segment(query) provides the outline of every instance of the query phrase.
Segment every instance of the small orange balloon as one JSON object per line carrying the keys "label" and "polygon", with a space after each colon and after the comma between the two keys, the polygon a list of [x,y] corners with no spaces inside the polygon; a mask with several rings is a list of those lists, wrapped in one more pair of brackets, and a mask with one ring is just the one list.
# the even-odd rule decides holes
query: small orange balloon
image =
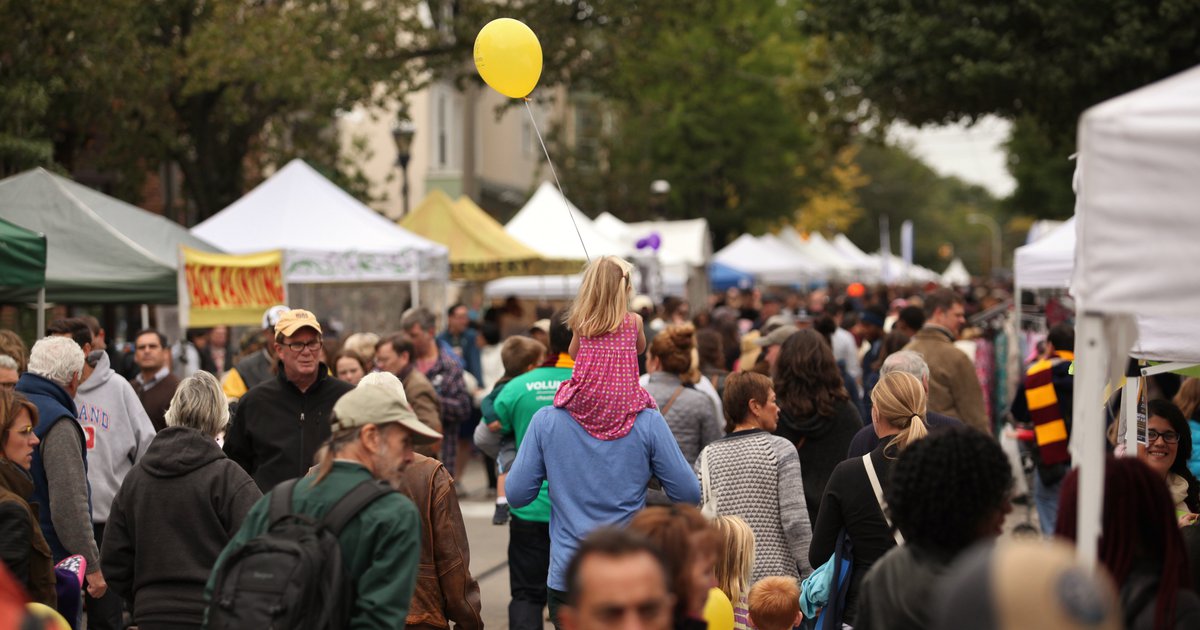
{"label": "small orange balloon", "polygon": [[849,285],[847,289],[847,295],[850,297],[859,298],[865,296],[865,286],[861,283],[856,282]]}

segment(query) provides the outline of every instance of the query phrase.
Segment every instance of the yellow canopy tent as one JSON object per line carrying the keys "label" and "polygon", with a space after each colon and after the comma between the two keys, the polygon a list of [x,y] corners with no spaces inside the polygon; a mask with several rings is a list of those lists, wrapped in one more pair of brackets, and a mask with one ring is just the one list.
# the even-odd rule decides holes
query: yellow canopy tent
{"label": "yellow canopy tent", "polygon": [[434,189],[412,211],[398,222],[400,226],[422,237],[441,243],[449,249],[451,279],[481,282],[509,276],[550,275],[563,275],[580,273],[584,260],[549,259],[521,243],[507,233],[501,224],[467,197],[453,201],[442,191]]}

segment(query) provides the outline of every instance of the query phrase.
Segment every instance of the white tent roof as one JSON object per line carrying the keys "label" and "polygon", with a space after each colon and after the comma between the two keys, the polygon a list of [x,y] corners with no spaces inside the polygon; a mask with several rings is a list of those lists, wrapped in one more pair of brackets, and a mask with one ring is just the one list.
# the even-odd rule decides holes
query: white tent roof
{"label": "white tent roof", "polygon": [[1072,218],[1033,243],[1017,248],[1014,254],[1014,267],[1015,285],[1025,289],[1064,289],[1069,286],[1074,265],[1076,237],[1076,220]]}
{"label": "white tent roof", "polygon": [[845,234],[839,233],[832,240],[831,245],[850,260],[855,261],[861,265],[866,266],[878,266],[877,262],[869,255],[855,245]]}
{"label": "white tent roof", "polygon": [[775,237],[769,234],[759,238],[744,233],[713,256],[713,260],[735,269],[756,276],[761,282],[788,284],[823,276],[822,271]]}
{"label": "white tent roof", "polygon": [[442,277],[448,272],[447,248],[403,229],[343,191],[299,158],[295,159],[240,199],[192,229],[193,234],[230,253],[247,253],[275,249],[286,250],[285,274],[290,281],[409,280],[415,277]]}
{"label": "white tent roof", "polygon": [[885,280],[891,283],[914,282],[941,282],[941,275],[927,268],[915,264],[907,265],[902,257],[890,253],[887,258],[887,274],[882,273],[884,257],[881,252],[868,255],[874,262],[874,266],[879,269],[881,277],[886,275]]}
{"label": "white tent roof", "polygon": [[[602,255],[628,256],[633,249],[632,244],[623,244],[608,237],[581,211],[562,196],[552,183],[543,182],[525,205],[505,226],[506,231],[527,246],[550,258],[586,260],[580,241],[580,236],[586,245],[587,255],[594,258]],[[572,215],[576,225],[572,225]]]}
{"label": "white tent roof", "polygon": [[798,252],[806,259],[812,262],[827,273],[833,275],[846,276],[853,275],[856,266],[836,249],[831,246],[819,233],[813,232],[807,238],[791,227],[786,227],[780,231],[778,238],[784,243]]}
{"label": "white tent roof", "polygon": [[[1113,382],[1122,373],[1130,346],[1148,347],[1154,330],[1165,329],[1177,337],[1165,349],[1163,359],[1198,361],[1200,355],[1194,345],[1200,310],[1200,247],[1200,216],[1196,202],[1200,193],[1200,66],[1098,105],[1083,113],[1078,132],[1077,244],[1072,289],[1079,305],[1074,403],[1074,417],[1092,420],[1103,417],[1103,393],[1106,381]],[[1080,468],[1077,549],[1085,567],[1095,567],[1103,504],[1103,423],[1076,421],[1071,436],[1071,452]],[[1136,437],[1136,424],[1130,421],[1127,441]],[[1135,329],[1132,315],[1139,315]]]}
{"label": "white tent roof", "polygon": [[955,257],[945,271],[941,274],[941,283],[952,286],[965,286],[970,284],[971,277],[960,258]]}
{"label": "white tent roof", "polygon": [[595,219],[594,224],[599,231],[612,240],[636,248],[636,241],[646,237],[653,233],[658,233],[661,240],[661,246],[658,252],[660,262],[664,268],[687,267],[700,267],[706,265],[712,254],[708,223],[706,219],[647,221],[626,223],[609,213],[603,212]]}
{"label": "white tent roof", "polygon": [[1200,102],[1200,66],[1167,79],[1097,105],[1082,115],[1079,131],[1080,186],[1077,205],[1079,247],[1072,287],[1087,312],[1192,315],[1200,312],[1200,224]]}

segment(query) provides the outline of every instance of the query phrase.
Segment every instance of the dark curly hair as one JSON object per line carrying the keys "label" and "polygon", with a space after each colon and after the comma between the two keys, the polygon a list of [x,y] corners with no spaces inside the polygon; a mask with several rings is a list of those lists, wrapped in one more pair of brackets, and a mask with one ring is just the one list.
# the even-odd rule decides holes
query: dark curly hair
{"label": "dark curly hair", "polygon": [[783,343],[776,363],[773,381],[779,405],[790,417],[798,419],[807,418],[815,414],[827,417],[834,416],[837,403],[849,400],[849,395],[846,389],[830,345],[820,333],[810,329],[803,329],[793,334]]}
{"label": "dark curly hair", "polygon": [[995,440],[982,432],[964,427],[955,427],[928,435],[905,449],[895,465],[885,494],[892,520],[909,544],[949,556],[956,555],[981,538],[982,527],[1005,508],[1014,480],[1008,459]]}

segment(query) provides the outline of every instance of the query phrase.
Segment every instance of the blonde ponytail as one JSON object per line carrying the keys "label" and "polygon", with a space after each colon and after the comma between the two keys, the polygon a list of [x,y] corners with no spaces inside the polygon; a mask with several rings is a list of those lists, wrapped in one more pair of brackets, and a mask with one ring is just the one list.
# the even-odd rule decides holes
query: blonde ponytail
{"label": "blonde ponytail", "polygon": [[884,422],[900,431],[888,447],[889,450],[902,451],[914,442],[925,437],[928,431],[924,418],[926,406],[926,394],[920,380],[908,373],[896,371],[884,374],[871,393],[872,402]]}
{"label": "blonde ponytail", "polygon": [[907,427],[898,434],[892,443],[897,449],[902,451],[914,442],[927,436],[928,432],[927,426],[922,418],[918,413],[911,416]]}

